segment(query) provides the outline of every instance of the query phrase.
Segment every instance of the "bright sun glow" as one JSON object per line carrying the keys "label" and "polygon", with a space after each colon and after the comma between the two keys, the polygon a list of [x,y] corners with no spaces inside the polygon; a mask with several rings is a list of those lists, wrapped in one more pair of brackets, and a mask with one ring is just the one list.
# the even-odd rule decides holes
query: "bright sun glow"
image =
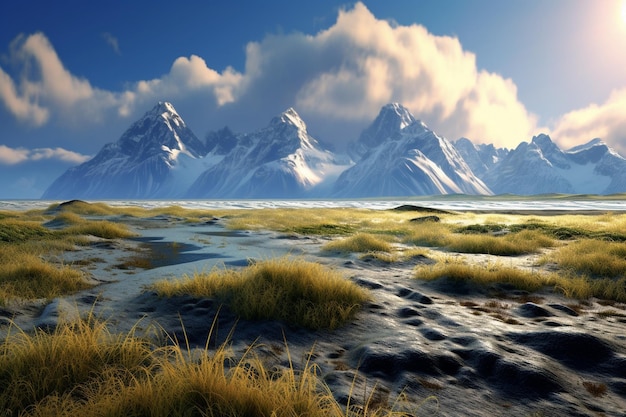
{"label": "bright sun glow", "polygon": [[622,20],[625,25],[626,23],[626,0],[624,0],[623,2],[622,0],[621,14]]}

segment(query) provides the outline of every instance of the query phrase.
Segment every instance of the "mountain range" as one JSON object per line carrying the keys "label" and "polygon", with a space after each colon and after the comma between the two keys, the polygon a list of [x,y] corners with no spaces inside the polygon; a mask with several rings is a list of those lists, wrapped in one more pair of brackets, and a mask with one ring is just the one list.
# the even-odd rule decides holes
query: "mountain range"
{"label": "mountain range", "polygon": [[231,198],[340,198],[401,197],[442,194],[469,194],[473,195],[566,193],[575,194],[606,194],[626,192],[626,160],[598,138],[566,151],[560,149],[547,135],[541,134],[511,150],[473,142],[465,137],[452,142],[434,132],[397,102],[383,106],[376,118],[348,148],[347,154],[338,154],[310,135],[305,123],[292,107],[273,118],[266,127],[250,133],[235,133],[227,127],[208,134],[202,141],[190,130],[170,102],[161,102],[129,127],[116,142],[109,143],[92,159],[68,170],[53,182],[43,195],[42,199],[161,199],[184,198],[220,199]]}

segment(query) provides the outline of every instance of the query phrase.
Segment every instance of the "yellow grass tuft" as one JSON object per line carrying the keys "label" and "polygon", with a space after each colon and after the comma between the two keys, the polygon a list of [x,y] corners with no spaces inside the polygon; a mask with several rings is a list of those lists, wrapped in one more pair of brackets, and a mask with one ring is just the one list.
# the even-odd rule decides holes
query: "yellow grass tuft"
{"label": "yellow grass tuft", "polygon": [[542,264],[554,262],[560,267],[576,273],[589,275],[593,277],[606,278],[617,278],[626,277],[626,244],[622,242],[611,242],[594,239],[583,239],[572,242],[545,256],[541,260]]}
{"label": "yellow grass tuft", "polygon": [[452,233],[448,225],[441,223],[427,223],[429,224],[420,225],[411,228],[408,234],[402,239],[404,243],[420,246],[435,247],[444,247],[451,241],[452,237],[451,238]]}
{"label": "yellow grass tuft", "polygon": [[93,220],[91,221],[87,221],[72,225],[63,230],[64,233],[70,235],[90,235],[106,239],[127,238],[134,236],[136,236],[136,234],[128,229],[125,225],[108,221],[101,220],[99,221]]}
{"label": "yellow grass tuft", "polygon": [[151,286],[159,295],[169,297],[177,295],[189,294],[200,297],[215,297],[223,302],[245,319],[272,319],[283,320],[296,325],[314,329],[328,328],[335,329],[353,317],[360,307],[369,297],[367,291],[342,277],[339,273],[320,264],[285,257],[255,263],[242,270],[226,270],[207,273],[197,273],[191,277],[185,277],[176,281],[159,281]]}
{"label": "yellow grass tuft", "polygon": [[[213,351],[206,349],[193,355],[177,343],[164,347],[159,346],[132,331],[121,336],[109,332],[105,323],[89,318],[83,321],[62,325],[52,333],[38,331],[31,335],[18,331],[8,336],[0,348],[0,408],[14,415],[70,417],[121,416],[290,416],[329,417],[355,416],[352,410],[338,405],[328,386],[319,378],[319,368],[311,360],[311,355],[296,367],[289,356],[289,366],[283,369],[268,369],[255,353],[253,345],[242,357],[236,358],[231,355],[226,343]],[[363,407],[368,410],[367,416],[403,416],[408,414],[393,410],[393,406],[381,401],[374,404],[375,398],[371,395]]]}
{"label": "yellow grass tuft", "polygon": [[541,232],[536,230],[522,230],[522,231],[501,236],[496,236],[481,234],[467,234],[455,235],[445,246],[446,249],[454,252],[467,253],[480,253],[503,256],[513,256],[538,252],[540,249],[554,246],[554,240]]}
{"label": "yellow grass tuft", "polygon": [[60,295],[72,293],[92,286],[86,281],[83,272],[65,266],[57,267],[46,261],[36,254],[27,252],[16,246],[0,246],[0,265],[0,305],[6,305],[10,300],[19,299],[26,299],[53,298]]}
{"label": "yellow grass tuft", "polygon": [[324,251],[351,252],[374,252],[378,251],[383,252],[391,252],[393,248],[389,242],[378,236],[366,233],[357,233],[352,236],[338,240],[332,241],[324,245],[322,249]]}
{"label": "yellow grass tuft", "polygon": [[85,274],[79,270],[74,269],[57,261],[57,255],[65,251],[76,250],[76,245],[84,245],[88,243],[88,235],[106,238],[123,238],[135,235],[125,225],[106,221],[85,219],[71,211],[63,211],[50,218],[34,212],[16,213],[6,213],[0,217],[0,304],[4,305],[13,300],[20,299],[28,299],[51,298],[85,289],[91,286],[85,279]]}
{"label": "yellow grass tuft", "polygon": [[31,407],[39,407],[42,402],[50,401],[54,398],[77,402],[89,400],[89,386],[105,378],[128,382],[141,375],[150,368],[152,351],[148,344],[131,336],[115,336],[109,333],[105,325],[94,320],[88,320],[60,326],[52,335],[39,329],[32,335],[19,331],[8,336],[0,348],[0,409],[13,411],[15,415]]}
{"label": "yellow grass tuft", "polygon": [[584,276],[578,276],[567,274],[553,273],[532,271],[495,264],[490,264],[482,266],[466,264],[462,261],[449,259],[433,265],[418,266],[415,270],[415,277],[424,280],[434,280],[442,278],[447,278],[458,281],[469,282],[484,286],[496,284],[509,284],[519,289],[531,292],[538,291],[544,288],[551,288],[556,291],[562,292],[567,297],[579,299],[586,299],[592,297],[599,297],[619,301],[626,301],[626,294],[624,290],[625,279],[620,282],[605,280],[592,280]]}

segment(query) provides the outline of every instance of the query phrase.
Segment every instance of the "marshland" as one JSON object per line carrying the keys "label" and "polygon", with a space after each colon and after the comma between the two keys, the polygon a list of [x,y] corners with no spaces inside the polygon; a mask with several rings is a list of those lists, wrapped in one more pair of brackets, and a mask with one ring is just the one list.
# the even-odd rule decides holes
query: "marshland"
{"label": "marshland", "polygon": [[42,208],[0,211],[0,408],[7,415],[175,415],[186,416],[227,415],[447,415],[620,415],[626,407],[626,215],[620,210],[551,211],[547,210],[456,210],[427,208],[418,203],[385,209],[358,207],[280,207],[256,209],[158,207],[150,208],[75,201]]}

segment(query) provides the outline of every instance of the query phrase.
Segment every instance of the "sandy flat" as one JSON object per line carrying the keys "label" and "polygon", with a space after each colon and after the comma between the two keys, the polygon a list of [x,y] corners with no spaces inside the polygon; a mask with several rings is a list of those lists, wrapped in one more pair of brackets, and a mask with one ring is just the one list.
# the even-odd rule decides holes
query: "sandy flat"
{"label": "sandy flat", "polygon": [[[531,415],[558,416],[626,416],[626,305],[604,306],[595,301],[583,305],[550,292],[533,297],[506,287],[482,288],[442,281],[428,283],[414,280],[412,270],[418,262],[432,262],[426,257],[406,263],[388,264],[355,255],[333,255],[319,251],[325,239],[305,236],[285,236],[272,232],[227,231],[220,220],[201,224],[191,224],[166,216],[131,222],[140,237],[126,240],[97,240],[89,247],[62,255],[66,265],[90,258],[94,261],[82,267],[98,285],[74,295],[48,302],[17,304],[0,312],[5,323],[12,319],[20,328],[53,327],[59,320],[70,319],[91,310],[111,323],[112,328],[124,332],[135,326],[145,330],[156,324],[172,337],[188,341],[192,349],[223,343],[232,330],[232,347],[235,354],[243,352],[252,342],[271,366],[288,366],[290,355],[297,364],[311,351],[323,378],[340,402],[345,403],[351,393],[355,404],[364,400],[375,387],[377,399],[391,403],[401,398],[396,407],[406,407],[417,415],[466,416],[527,416]],[[161,299],[144,288],[153,281],[218,268],[242,268],[251,260],[267,259],[290,254],[337,268],[345,277],[372,291],[372,302],[366,305],[353,322],[333,331],[311,331],[292,327],[280,322],[240,320],[213,300],[188,297]],[[150,254],[150,266],[130,268],[123,261],[144,252]],[[533,257],[505,258],[514,265],[532,267]],[[606,389],[595,397],[588,388],[593,383]],[[217,314],[217,326],[210,341],[206,340]],[[475,263],[491,260],[482,255],[474,257]]]}

